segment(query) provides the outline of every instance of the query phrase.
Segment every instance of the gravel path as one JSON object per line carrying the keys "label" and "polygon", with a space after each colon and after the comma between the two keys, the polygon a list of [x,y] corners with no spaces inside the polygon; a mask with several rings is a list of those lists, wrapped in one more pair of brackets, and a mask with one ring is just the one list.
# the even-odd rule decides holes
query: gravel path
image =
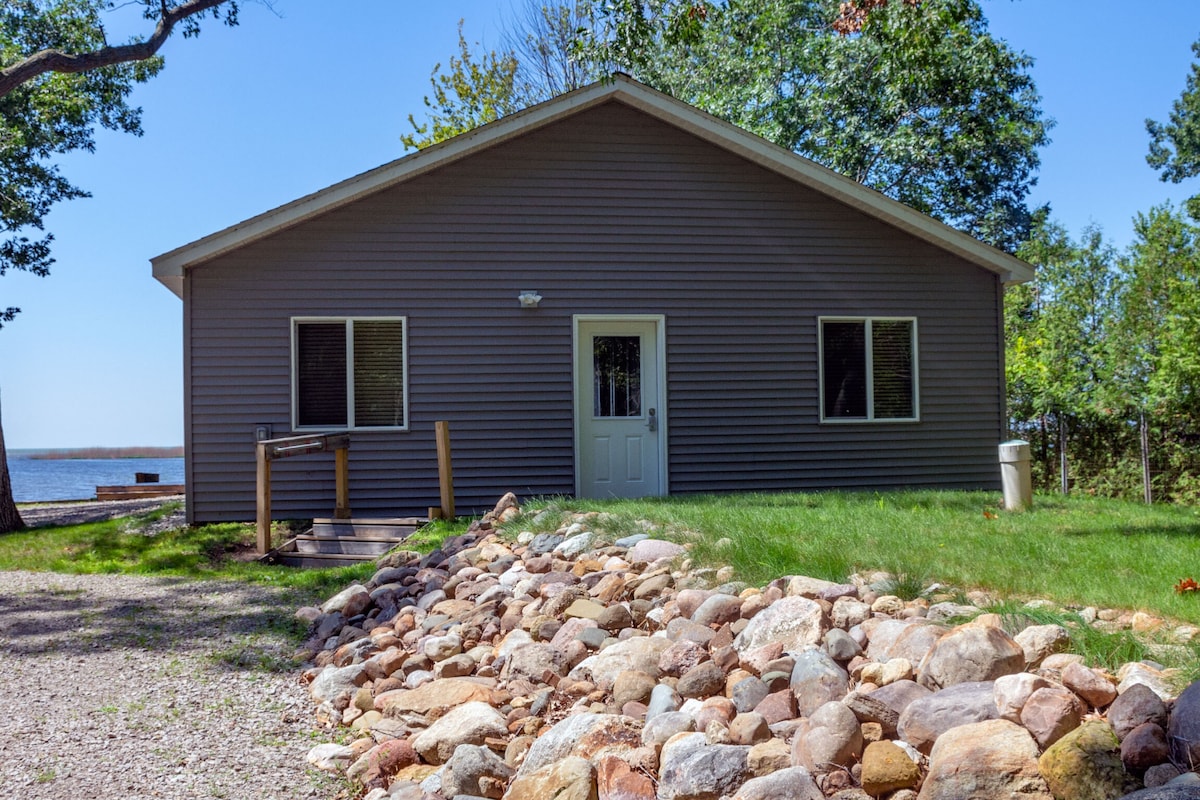
{"label": "gravel path", "polygon": [[0,797],[13,800],[71,797],[111,800],[194,798],[332,798],[341,787],[334,780],[306,766],[307,749],[329,739],[315,729],[311,704],[289,659],[293,645],[280,628],[293,609],[276,589],[248,585],[127,576],[0,572]]}

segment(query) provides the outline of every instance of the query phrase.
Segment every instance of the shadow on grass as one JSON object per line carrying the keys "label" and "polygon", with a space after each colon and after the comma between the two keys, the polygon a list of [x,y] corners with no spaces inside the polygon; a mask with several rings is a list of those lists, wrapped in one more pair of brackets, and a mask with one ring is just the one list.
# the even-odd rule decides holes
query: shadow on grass
{"label": "shadow on grass", "polygon": [[125,578],[137,582],[136,597],[122,597],[110,588],[98,589],[89,585],[89,577],[39,573],[35,579],[42,585],[27,591],[0,593],[0,640],[9,659],[48,653],[80,655],[117,652],[170,652],[205,656],[214,669],[284,672],[297,667],[290,656],[306,631],[292,616],[298,600],[296,591],[228,582],[197,582],[179,578]]}

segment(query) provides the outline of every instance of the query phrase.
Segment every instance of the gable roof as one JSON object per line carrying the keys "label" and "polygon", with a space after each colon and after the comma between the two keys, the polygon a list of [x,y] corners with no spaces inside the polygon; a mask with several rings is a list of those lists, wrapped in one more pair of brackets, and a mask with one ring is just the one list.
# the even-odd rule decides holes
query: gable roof
{"label": "gable roof", "polygon": [[595,83],[537,105],[353,177],[151,259],[153,276],[178,296],[183,297],[183,279],[188,268],[356,200],[391,187],[486,149],[609,101],[619,101],[932,244],[999,275],[1006,285],[1032,280],[1035,272],[1028,264],[836,172],[618,73],[609,81]]}

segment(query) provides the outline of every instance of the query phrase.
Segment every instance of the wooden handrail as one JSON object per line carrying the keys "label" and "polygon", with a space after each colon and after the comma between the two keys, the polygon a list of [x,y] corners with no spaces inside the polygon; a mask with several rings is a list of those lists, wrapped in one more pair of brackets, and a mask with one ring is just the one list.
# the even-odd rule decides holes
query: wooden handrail
{"label": "wooden handrail", "polygon": [[283,458],[333,450],[335,454],[335,506],[334,517],[340,519],[351,519],[349,500],[349,469],[348,452],[350,444],[349,433],[342,432],[330,434],[316,434],[270,439],[256,442],[256,504],[257,550],[260,555],[269,552],[271,547],[271,461]]}

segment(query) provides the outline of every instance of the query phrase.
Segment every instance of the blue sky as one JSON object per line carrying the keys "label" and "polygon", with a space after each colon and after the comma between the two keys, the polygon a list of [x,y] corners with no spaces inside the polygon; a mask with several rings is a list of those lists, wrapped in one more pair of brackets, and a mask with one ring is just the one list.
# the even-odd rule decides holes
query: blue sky
{"label": "blue sky", "polygon": [[[100,133],[96,154],[74,154],[63,161],[66,175],[94,195],[59,207],[48,218],[58,261],[48,279],[12,273],[0,279],[0,306],[18,305],[24,312],[0,332],[0,387],[6,443],[11,448],[182,444],[183,437],[181,302],[151,277],[149,258],[400,156],[409,113],[421,114],[430,71],[455,51],[457,19],[465,18],[468,38],[496,48],[509,2],[397,2],[393,0],[276,0],[276,15],[259,5],[243,4],[242,24],[234,30],[209,26],[198,39],[168,42],[166,71],[136,92],[135,101],[145,109],[143,138]],[[1132,216],[1168,199],[1179,201],[1200,187],[1163,184],[1146,164],[1145,118],[1164,119],[1181,91],[1192,59],[1190,45],[1200,34],[1200,3],[1173,4],[1166,22],[1147,4],[1099,0],[981,0],[994,33],[1035,58],[1034,74],[1046,113],[1057,121],[1032,200],[1053,205],[1054,216],[1076,235],[1089,223],[1097,223],[1118,247],[1128,244]]]}

